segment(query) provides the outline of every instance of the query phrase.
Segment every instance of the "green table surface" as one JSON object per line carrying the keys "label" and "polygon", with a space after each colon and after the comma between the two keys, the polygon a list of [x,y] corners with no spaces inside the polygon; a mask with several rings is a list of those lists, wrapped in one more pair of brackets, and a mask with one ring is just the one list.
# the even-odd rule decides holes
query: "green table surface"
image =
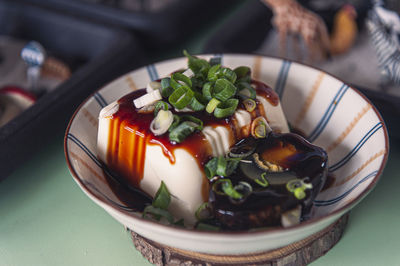
{"label": "green table surface", "polygon": [[[150,265],[133,246],[129,233],[115,220],[86,196],[71,177],[65,159],[63,149],[63,132],[59,132],[37,155],[0,183],[0,265]],[[400,141],[392,141],[389,159],[385,170],[375,189],[358,205],[351,211],[348,225],[342,238],[335,247],[324,256],[315,261],[312,265],[400,265],[400,213],[399,209],[400,197],[400,177],[398,167],[400,159]]]}

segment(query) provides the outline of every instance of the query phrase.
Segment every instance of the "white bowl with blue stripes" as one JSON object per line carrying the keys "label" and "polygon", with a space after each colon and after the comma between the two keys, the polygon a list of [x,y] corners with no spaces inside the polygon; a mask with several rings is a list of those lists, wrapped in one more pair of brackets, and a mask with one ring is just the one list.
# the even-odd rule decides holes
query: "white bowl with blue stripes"
{"label": "white bowl with blue stripes", "polygon": [[[383,120],[377,111],[366,98],[354,89],[328,74],[316,69],[300,64],[276,58],[251,55],[221,55],[223,65],[233,68],[242,65],[251,66],[253,78],[263,81],[275,89],[281,98],[282,105],[288,120],[292,126],[304,133],[311,142],[322,147],[329,153],[329,172],[336,178],[330,187],[319,194],[314,203],[311,219],[292,227],[246,232],[204,232],[167,226],[141,218],[141,214],[131,211],[129,207],[124,205],[109,187],[96,153],[97,118],[101,108],[133,90],[145,87],[148,82],[170,74],[173,70],[185,68],[187,64],[186,58],[173,59],[144,67],[126,74],[97,91],[80,106],[72,118],[66,133],[65,142],[66,159],[73,177],[82,190],[95,202],[121,223],[142,236],[168,246],[185,250],[213,254],[243,254],[272,250],[296,242],[320,231],[332,224],[358,203],[373,189],[382,173],[388,154],[388,136]],[[203,55],[206,59],[211,56]]]}

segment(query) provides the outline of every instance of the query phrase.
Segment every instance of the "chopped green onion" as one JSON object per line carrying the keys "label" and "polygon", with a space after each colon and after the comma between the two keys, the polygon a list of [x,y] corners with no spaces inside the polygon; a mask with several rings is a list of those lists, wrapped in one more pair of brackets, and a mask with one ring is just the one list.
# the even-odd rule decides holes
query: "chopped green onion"
{"label": "chopped green onion", "polygon": [[202,120],[191,115],[184,115],[182,116],[181,117],[181,121],[190,121],[196,124],[197,126],[194,128],[197,130],[202,130],[203,128],[203,122]]}
{"label": "chopped green onion", "polygon": [[303,187],[303,183],[305,183],[300,179],[292,179],[294,180],[290,180],[286,185],[287,190],[290,192],[294,192],[296,188]]}
{"label": "chopped green onion", "polygon": [[173,141],[178,143],[182,142],[185,138],[193,133],[199,126],[199,125],[191,121],[185,121],[181,123],[172,130],[169,133],[169,137],[170,141]]}
{"label": "chopped green onion", "polygon": [[234,186],[234,190],[242,194],[242,197],[239,199],[243,200],[249,196],[252,192],[253,190],[252,186],[248,183],[243,181],[241,181],[237,184],[239,185]]}
{"label": "chopped green onion", "polygon": [[210,65],[206,60],[197,58],[197,57],[191,55],[185,50],[184,49],[183,53],[188,59],[188,64],[189,68],[193,71],[193,73],[197,74],[199,73],[203,75],[207,75]]}
{"label": "chopped green onion", "polygon": [[209,204],[208,202],[204,202],[204,203],[200,205],[200,207],[196,210],[195,215],[198,221],[199,220],[204,220],[208,219],[212,217],[212,215]]}
{"label": "chopped green onion", "polygon": [[168,103],[167,103],[163,101],[158,101],[155,106],[154,112],[154,116],[157,116],[158,112],[161,110],[167,111],[169,108]]}
{"label": "chopped green onion", "polygon": [[172,224],[174,221],[174,219],[172,215],[167,210],[155,207],[151,205],[148,206],[147,205],[143,211],[143,215],[142,213],[143,218],[147,218],[149,213],[150,214],[154,217],[151,217],[159,221],[161,218],[165,218],[168,222]]}
{"label": "chopped green onion", "polygon": [[173,115],[173,121],[171,125],[168,130],[170,132],[179,125],[180,121],[180,117],[177,115]]}
{"label": "chopped green onion", "polygon": [[173,92],[173,88],[170,85],[170,78],[163,78],[161,81],[161,95],[165,98],[169,97],[172,93]]}
{"label": "chopped green onion", "polygon": [[157,191],[152,203],[153,206],[157,208],[163,209],[167,209],[169,205],[171,200],[171,196],[164,182],[162,180],[159,188]]}
{"label": "chopped green onion", "polygon": [[242,98],[245,99],[249,98],[252,99],[256,99],[256,92],[255,90],[249,83],[245,82],[240,82],[238,83],[237,84],[238,91],[237,95]]}
{"label": "chopped green onion", "polygon": [[[231,98],[233,99],[228,99],[228,100],[220,104],[215,108],[214,112],[214,116],[218,118],[222,118],[227,117],[233,114],[238,106],[239,100],[237,99]],[[209,105],[211,102],[210,100],[210,102]]]}
{"label": "chopped green onion", "polygon": [[208,101],[212,99],[212,95],[213,83],[211,82],[207,82],[203,85],[202,90],[203,95]]}
{"label": "chopped green onion", "polygon": [[209,70],[208,72],[207,79],[212,82],[215,82],[219,77],[219,71],[221,67],[221,65],[219,64],[215,65],[213,65]]}
{"label": "chopped green onion", "polygon": [[192,87],[192,82],[190,78],[183,74],[178,72],[171,75],[170,84],[175,90],[183,86],[186,86],[190,88]]}
{"label": "chopped green onion", "polygon": [[192,100],[189,105],[190,105],[190,108],[194,111],[201,111],[205,109],[205,104],[202,104],[207,101],[204,96],[200,93],[198,92],[194,92],[194,98],[193,96]]}
{"label": "chopped green onion", "polygon": [[218,79],[215,83],[214,90],[214,97],[221,101],[225,101],[234,96],[236,92],[236,88],[231,82],[224,78],[220,78],[222,79]]}
{"label": "chopped green onion", "polygon": [[243,103],[247,111],[250,112],[254,111],[256,107],[256,102],[252,99],[248,98],[248,99],[243,100]]}
{"label": "chopped green onion", "polygon": [[212,179],[216,174],[218,162],[218,157],[214,157],[206,163],[204,168],[206,176],[208,179]]}
{"label": "chopped green onion", "polygon": [[266,174],[265,172],[261,174],[261,176],[253,180],[257,183],[257,184],[263,187],[267,187],[269,184],[266,178]]}
{"label": "chopped green onion", "polygon": [[220,103],[220,101],[215,98],[212,98],[209,102],[206,107],[206,111],[209,113],[213,113],[214,111]]}
{"label": "chopped green onion", "polygon": [[222,179],[223,181],[221,187],[224,193],[228,196],[234,199],[239,199],[243,198],[243,194],[242,194],[236,190],[235,189],[232,185],[231,180],[229,179]]}
{"label": "chopped green onion", "polygon": [[231,83],[235,83],[237,76],[235,72],[228,68],[221,68],[218,72],[218,77],[220,78],[224,78],[231,82]]}
{"label": "chopped green onion", "polygon": [[300,200],[305,198],[306,196],[305,190],[308,189],[312,189],[312,187],[313,187],[311,183],[305,183],[303,180],[299,179],[292,179],[294,180],[290,180],[286,185],[286,187],[288,191],[293,193],[296,198]]}
{"label": "chopped green onion", "polygon": [[249,67],[245,66],[240,66],[236,68],[235,67],[234,72],[235,72],[237,76],[237,80],[248,82],[252,81],[251,80],[251,69]]}
{"label": "chopped green onion", "polygon": [[225,156],[220,156],[218,157],[216,173],[221,176],[225,176],[226,178],[227,160],[223,157]]}
{"label": "chopped green onion", "polygon": [[186,107],[191,101],[194,96],[194,92],[188,87],[187,86],[183,86],[178,88],[169,96],[169,101],[174,107],[178,109],[182,109]]}
{"label": "chopped green onion", "polygon": [[294,196],[298,199],[300,200],[305,198],[306,196],[306,192],[305,194],[304,188],[298,187],[300,188],[296,188],[294,191]]}

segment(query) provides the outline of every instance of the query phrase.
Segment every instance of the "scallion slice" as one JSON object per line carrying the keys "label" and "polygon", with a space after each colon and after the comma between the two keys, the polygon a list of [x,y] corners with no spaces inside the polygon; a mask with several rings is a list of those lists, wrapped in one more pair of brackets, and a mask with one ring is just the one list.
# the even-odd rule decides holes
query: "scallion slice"
{"label": "scallion slice", "polygon": [[236,88],[231,82],[224,78],[222,78],[217,80],[216,80],[214,88],[215,94],[214,92],[214,97],[222,102],[227,100],[235,95],[237,89]]}
{"label": "scallion slice", "polygon": [[181,121],[190,121],[194,123],[195,125],[196,123],[195,129],[198,130],[202,130],[203,128],[203,122],[202,120],[191,115],[184,115],[180,117]]}
{"label": "scallion slice", "polygon": [[180,117],[177,115],[173,115],[173,121],[168,130],[170,132],[179,125],[180,121]]}
{"label": "scallion slice", "polygon": [[208,179],[212,179],[216,174],[218,162],[218,157],[214,157],[206,163],[204,168],[206,176]]}
{"label": "scallion slice", "polygon": [[265,171],[262,175],[261,173],[261,176],[253,180],[257,183],[257,184],[263,187],[267,187],[269,184],[266,178],[266,174]]}
{"label": "scallion slice", "polygon": [[206,60],[198,58],[189,54],[185,49],[183,52],[183,53],[188,59],[188,65],[191,70],[196,74],[200,74],[206,77],[207,74],[210,67],[210,65]]}
{"label": "scallion slice", "polygon": [[234,84],[237,78],[237,76],[235,72],[228,68],[221,68],[218,72],[218,77],[220,78],[224,78],[228,80],[229,81]]}
{"label": "scallion slice", "polygon": [[209,219],[212,217],[212,213],[210,209],[209,203],[208,202],[204,202],[204,203],[200,205],[200,207],[196,210],[195,215],[197,219],[197,220],[202,221]]}
{"label": "scallion slice", "polygon": [[168,103],[167,103],[163,101],[158,101],[155,106],[154,109],[154,116],[157,116],[158,112],[161,110],[167,111],[169,108],[169,107]]}
{"label": "scallion slice", "polygon": [[[144,217],[142,218],[148,218],[146,217],[152,218],[159,221],[161,218],[165,218],[170,224],[174,223],[174,219],[171,213],[164,209],[158,208],[151,205],[149,205],[144,208],[142,216]],[[149,217],[149,214],[153,215],[151,216],[153,217]]]}
{"label": "scallion slice", "polygon": [[178,72],[171,75],[170,84],[175,90],[183,86],[186,86],[190,88],[192,87],[192,82],[190,78],[183,74]]}
{"label": "scallion slice", "polygon": [[204,96],[200,93],[198,92],[194,92],[194,96],[191,101],[189,105],[190,105],[190,108],[194,111],[201,111],[205,109],[205,104],[203,103],[207,101]]}
{"label": "scallion slice", "polygon": [[163,78],[161,81],[161,95],[165,98],[169,97],[172,93],[173,92],[173,88],[170,85],[170,78]]}
{"label": "scallion slice", "polygon": [[217,165],[216,174],[222,176],[226,177],[227,161],[224,157],[225,156],[220,156],[218,157],[217,158]]}
{"label": "scallion slice", "polygon": [[206,107],[206,111],[209,113],[213,113],[214,111],[221,102],[215,98],[212,98],[209,102]]}
{"label": "scallion slice", "polygon": [[215,82],[219,77],[219,71],[221,67],[221,65],[219,64],[215,65],[214,65],[209,69],[207,77],[208,81]]}
{"label": "scallion slice", "polygon": [[251,112],[255,110],[256,106],[257,106],[255,101],[252,99],[248,98],[248,99],[243,100],[243,104],[248,112]]}
{"label": "scallion slice", "polygon": [[244,81],[250,83],[251,79],[251,69],[249,67],[245,66],[240,66],[236,68],[235,67],[234,72],[235,72],[237,76],[237,80]]}
{"label": "scallion slice", "polygon": [[243,198],[243,194],[239,192],[233,187],[230,179],[223,179],[220,181],[224,181],[221,184],[222,191],[228,196],[234,199],[239,199]]}
{"label": "scallion slice", "polygon": [[159,188],[160,189],[158,189],[154,198],[152,204],[154,207],[162,209],[167,209],[169,205],[171,200],[171,196],[167,188],[167,187],[163,181],[162,180]]}
{"label": "scallion slice", "polygon": [[182,142],[185,138],[191,134],[197,129],[199,125],[191,121],[185,121],[181,123],[172,130],[169,133],[169,137],[170,141],[173,141],[178,143]]}
{"label": "scallion slice", "polygon": [[174,107],[178,109],[182,109],[186,107],[191,101],[194,96],[194,92],[188,87],[187,86],[183,86],[178,88],[169,96],[169,101]]}
{"label": "scallion slice", "polygon": [[212,93],[213,87],[213,83],[211,82],[205,82],[202,88],[203,97],[204,96],[207,101],[208,99],[208,101],[212,99],[212,97],[213,91]]}
{"label": "scallion slice", "polygon": [[222,118],[230,116],[234,113],[238,105],[239,101],[238,99],[232,98],[220,104],[215,108],[214,112],[214,116],[218,118]]}
{"label": "scallion slice", "polygon": [[240,98],[245,99],[249,98],[254,100],[255,98],[256,100],[256,92],[254,88],[249,84],[251,83],[244,82],[240,82],[236,84],[238,85],[237,86],[238,90],[237,94]]}

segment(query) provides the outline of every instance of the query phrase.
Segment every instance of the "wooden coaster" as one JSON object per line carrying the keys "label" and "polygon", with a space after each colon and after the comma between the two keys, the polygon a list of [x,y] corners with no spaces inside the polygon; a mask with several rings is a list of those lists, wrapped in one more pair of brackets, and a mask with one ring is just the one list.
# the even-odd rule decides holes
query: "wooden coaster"
{"label": "wooden coaster", "polygon": [[163,245],[142,237],[132,231],[131,233],[134,245],[149,262],[158,265],[269,265],[273,266],[294,265],[305,265],[313,261],[322,256],[327,252],[340,240],[348,221],[348,213],[339,219],[338,221],[319,232],[307,238],[281,248],[264,252],[241,255],[216,255],[201,253],[179,249]]}

